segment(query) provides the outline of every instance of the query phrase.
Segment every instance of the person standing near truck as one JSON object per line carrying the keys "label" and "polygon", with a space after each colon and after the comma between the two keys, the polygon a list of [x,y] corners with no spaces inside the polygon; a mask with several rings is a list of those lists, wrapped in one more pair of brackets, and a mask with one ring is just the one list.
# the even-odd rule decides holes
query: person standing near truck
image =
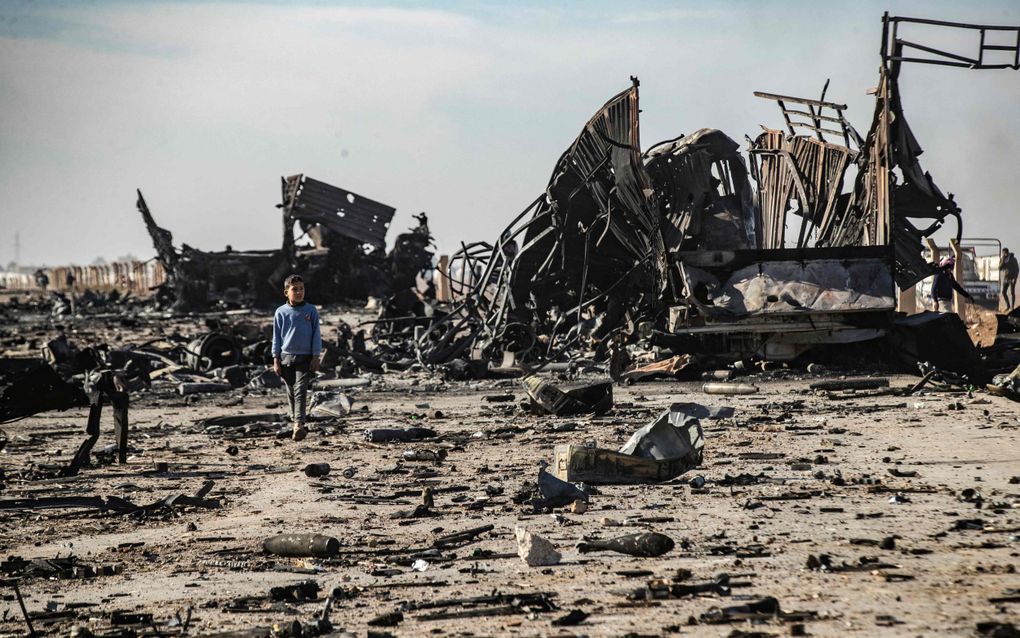
{"label": "person standing near truck", "polygon": [[1000,257],[999,267],[1001,280],[1002,296],[1005,303],[1005,311],[1008,313],[1016,304],[1015,290],[1020,269],[1016,255],[1007,248],[1003,248]]}
{"label": "person standing near truck", "polygon": [[[936,268],[930,294],[936,312],[942,311],[941,303],[945,303],[946,313],[953,307],[952,302],[954,290],[973,302],[973,297],[961,286],[954,276],[953,271],[956,262],[954,257],[948,257],[941,260]],[[959,308],[954,309],[959,312]]]}

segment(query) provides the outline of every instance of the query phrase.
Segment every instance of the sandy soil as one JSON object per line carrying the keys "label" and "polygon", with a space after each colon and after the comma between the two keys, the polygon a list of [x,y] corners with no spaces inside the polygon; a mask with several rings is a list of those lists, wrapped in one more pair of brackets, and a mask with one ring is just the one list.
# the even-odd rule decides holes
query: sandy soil
{"label": "sandy soil", "polygon": [[[192,609],[189,636],[294,622],[315,623],[331,589],[344,588],[329,617],[338,632],[388,631],[395,635],[696,635],[700,636],[759,635],[872,636],[975,635],[979,621],[1016,622],[1020,525],[1020,414],[1015,403],[988,395],[929,391],[912,396],[823,396],[807,389],[814,376],[790,371],[751,379],[762,391],[750,396],[707,396],[699,383],[652,381],[615,389],[616,407],[605,417],[564,419],[526,414],[519,405],[526,396],[516,379],[449,384],[425,373],[388,374],[350,392],[356,408],[348,418],[320,420],[301,444],[268,436],[211,436],[195,423],[219,415],[282,411],[283,390],[179,398],[168,383],[132,396],[130,462],[90,468],[75,478],[23,482],[16,474],[34,464],[65,463],[83,438],[86,410],[47,413],[3,426],[10,440],[0,459],[8,478],[0,499],[52,496],[117,496],[144,504],[174,494],[193,494],[209,479],[220,509],[178,507],[142,518],[86,509],[0,510],[0,554],[34,558],[74,555],[87,565],[120,565],[120,573],[86,579],[26,578],[20,585],[38,632],[66,636],[77,625],[103,636],[115,611],[148,612],[163,635],[182,632],[173,617]],[[705,420],[705,462],[700,469],[663,485],[599,486],[587,513],[539,512],[511,500],[517,490],[534,483],[540,460],[551,460],[555,444],[591,442],[615,450],[637,429],[677,400],[735,407],[732,419]],[[406,603],[496,594],[549,592],[559,611],[431,620],[435,612],[464,612],[464,606],[406,611],[397,627],[373,628],[367,622]],[[678,542],[675,550],[659,558],[639,558],[613,553],[580,554],[573,546],[584,537],[607,538],[644,529],[662,532]],[[315,532],[337,537],[344,548],[336,559],[290,559],[264,555],[261,540],[281,532]],[[727,572],[733,593],[636,602],[626,596],[654,578],[672,579],[689,571],[684,582],[702,582]],[[706,624],[700,617],[712,608],[741,604],[774,595],[784,612],[811,612],[752,623]],[[528,568],[516,555],[515,526],[524,526],[554,543],[564,556],[557,566]],[[367,444],[365,428],[414,426],[435,428],[439,438],[415,444]],[[425,571],[413,571],[414,552],[431,548],[442,535],[492,524],[470,544],[427,554]],[[308,580],[322,588],[316,600],[299,604],[269,601],[269,588]],[[0,632],[15,636],[26,631],[11,588],[0,591]],[[433,486],[436,508],[428,518],[391,518],[397,512],[415,509],[423,486]],[[405,449],[448,449],[442,465],[401,461]],[[557,627],[551,622],[576,608],[591,615],[578,626]],[[313,461],[331,464],[330,476],[310,479],[300,470]],[[825,554],[840,571],[809,570],[809,558]],[[112,419],[107,412],[97,449],[112,442]],[[755,485],[726,485],[726,476],[757,475]],[[916,379],[892,376],[893,388],[909,387]],[[512,402],[488,402],[486,395],[513,394]],[[696,473],[708,480],[701,490],[687,484]],[[170,464],[166,472],[153,471],[159,461]]]}

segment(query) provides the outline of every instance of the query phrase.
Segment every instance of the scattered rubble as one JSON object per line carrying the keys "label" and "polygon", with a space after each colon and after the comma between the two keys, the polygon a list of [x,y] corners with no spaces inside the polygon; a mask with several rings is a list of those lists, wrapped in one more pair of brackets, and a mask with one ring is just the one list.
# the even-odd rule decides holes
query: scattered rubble
{"label": "scattered rubble", "polygon": [[[778,106],[786,130],[765,128],[746,149],[721,131],[705,128],[640,150],[638,80],[600,107],[555,164],[547,187],[493,243],[475,243],[434,261],[427,216],[385,251],[394,208],[300,174],[281,180],[282,246],[277,250],[208,252],[173,243],[138,192],[138,207],[164,276],[151,291],[84,291],[54,273],[37,296],[5,295],[0,332],[0,539],[5,607],[0,632],[84,636],[300,636],[404,633],[555,634],[575,625],[592,634],[698,633],[685,625],[720,625],[732,635],[874,634],[879,626],[912,635],[934,631],[1013,636],[1018,495],[1014,456],[1020,440],[1020,350],[1015,312],[998,315],[991,343],[971,339],[972,324],[954,313],[897,311],[903,294],[932,271],[921,242],[949,221],[962,237],[961,207],[921,167],[899,88],[899,74],[915,48],[955,65],[986,69],[984,36],[997,28],[886,17],[873,122],[863,136],[851,125],[844,105],[825,99],[755,93]],[[278,301],[283,276],[301,271],[322,317],[324,352],[312,389],[306,439],[292,441],[281,378],[269,369],[269,308]],[[977,60],[900,39],[900,29],[925,25],[982,34]],[[111,440],[103,440],[105,406],[112,412]]]}

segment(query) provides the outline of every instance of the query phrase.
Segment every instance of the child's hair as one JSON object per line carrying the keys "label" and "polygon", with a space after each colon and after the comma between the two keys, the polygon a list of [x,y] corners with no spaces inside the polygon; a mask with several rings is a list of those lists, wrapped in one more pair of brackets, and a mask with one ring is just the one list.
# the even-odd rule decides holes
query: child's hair
{"label": "child's hair", "polygon": [[300,275],[292,274],[287,277],[284,281],[284,288],[285,290],[289,288],[296,283],[303,283],[303,279]]}

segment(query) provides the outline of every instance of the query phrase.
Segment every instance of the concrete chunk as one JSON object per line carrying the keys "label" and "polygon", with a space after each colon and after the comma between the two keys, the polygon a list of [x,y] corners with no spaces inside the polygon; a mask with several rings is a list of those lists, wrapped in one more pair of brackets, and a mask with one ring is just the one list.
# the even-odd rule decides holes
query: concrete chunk
{"label": "concrete chunk", "polygon": [[561,555],[549,541],[533,533],[522,527],[516,527],[515,532],[518,545],[518,553],[522,560],[530,567],[555,565],[560,563]]}

